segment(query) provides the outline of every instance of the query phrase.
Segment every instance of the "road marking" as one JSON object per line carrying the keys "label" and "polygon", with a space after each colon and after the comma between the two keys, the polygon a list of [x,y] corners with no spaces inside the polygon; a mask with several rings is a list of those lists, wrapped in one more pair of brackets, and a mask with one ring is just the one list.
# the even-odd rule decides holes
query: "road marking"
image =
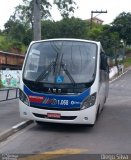
{"label": "road marking", "polygon": [[17,159],[20,160],[43,160],[41,159],[47,160],[56,158],[61,157],[66,155],[79,154],[83,153],[87,153],[88,150],[86,149],[72,148],[64,148],[66,149],[55,150],[53,151],[43,152],[37,155],[33,155],[26,157]]}

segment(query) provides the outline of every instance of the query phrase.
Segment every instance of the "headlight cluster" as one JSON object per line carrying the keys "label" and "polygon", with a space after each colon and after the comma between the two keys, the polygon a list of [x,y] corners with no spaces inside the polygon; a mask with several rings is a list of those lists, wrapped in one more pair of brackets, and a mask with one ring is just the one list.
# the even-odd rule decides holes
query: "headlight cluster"
{"label": "headlight cluster", "polygon": [[19,89],[19,99],[24,103],[29,106],[29,102],[27,97],[22,90]]}
{"label": "headlight cluster", "polygon": [[81,106],[81,110],[88,108],[94,105],[96,100],[96,93],[95,93],[91,95],[84,100]]}

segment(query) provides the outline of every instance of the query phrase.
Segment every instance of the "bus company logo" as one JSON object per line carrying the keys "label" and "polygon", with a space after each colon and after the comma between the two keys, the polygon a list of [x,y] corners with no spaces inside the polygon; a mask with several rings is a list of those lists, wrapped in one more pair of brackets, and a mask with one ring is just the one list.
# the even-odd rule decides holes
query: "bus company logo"
{"label": "bus company logo", "polygon": [[71,105],[76,105],[81,104],[81,102],[75,101],[71,101]]}
{"label": "bus company logo", "polygon": [[49,104],[56,105],[57,104],[57,100],[53,98],[51,99],[49,98],[45,98],[42,103],[45,104]]}
{"label": "bus company logo", "polygon": [[49,88],[48,91],[48,93],[61,93],[61,89],[51,88]]}

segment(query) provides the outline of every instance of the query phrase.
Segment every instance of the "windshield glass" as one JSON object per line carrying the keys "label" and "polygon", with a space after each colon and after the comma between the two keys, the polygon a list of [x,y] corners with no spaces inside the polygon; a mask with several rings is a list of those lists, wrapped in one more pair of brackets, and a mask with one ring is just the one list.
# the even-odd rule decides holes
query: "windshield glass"
{"label": "windshield glass", "polygon": [[97,45],[94,43],[85,42],[81,41],[61,40],[55,40],[53,41],[49,41],[37,42],[33,44],[30,48],[25,65],[24,72],[24,79],[32,81],[35,81],[47,83],[59,83],[63,84],[74,83],[85,83],[89,82],[93,79],[95,72],[96,65],[96,61]]}

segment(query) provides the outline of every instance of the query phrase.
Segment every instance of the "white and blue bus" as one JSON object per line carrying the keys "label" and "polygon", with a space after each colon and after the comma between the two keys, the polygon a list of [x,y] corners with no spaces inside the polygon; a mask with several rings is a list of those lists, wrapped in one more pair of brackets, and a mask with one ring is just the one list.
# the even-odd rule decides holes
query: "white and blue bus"
{"label": "white and blue bus", "polygon": [[108,95],[109,81],[107,58],[101,46],[100,42],[78,39],[51,39],[47,40],[43,40],[32,42],[31,43],[28,49],[23,66],[20,87],[19,103],[20,113],[21,117],[37,121],[38,122],[69,123],[72,124],[85,124],[94,125],[97,118],[103,107]]}

